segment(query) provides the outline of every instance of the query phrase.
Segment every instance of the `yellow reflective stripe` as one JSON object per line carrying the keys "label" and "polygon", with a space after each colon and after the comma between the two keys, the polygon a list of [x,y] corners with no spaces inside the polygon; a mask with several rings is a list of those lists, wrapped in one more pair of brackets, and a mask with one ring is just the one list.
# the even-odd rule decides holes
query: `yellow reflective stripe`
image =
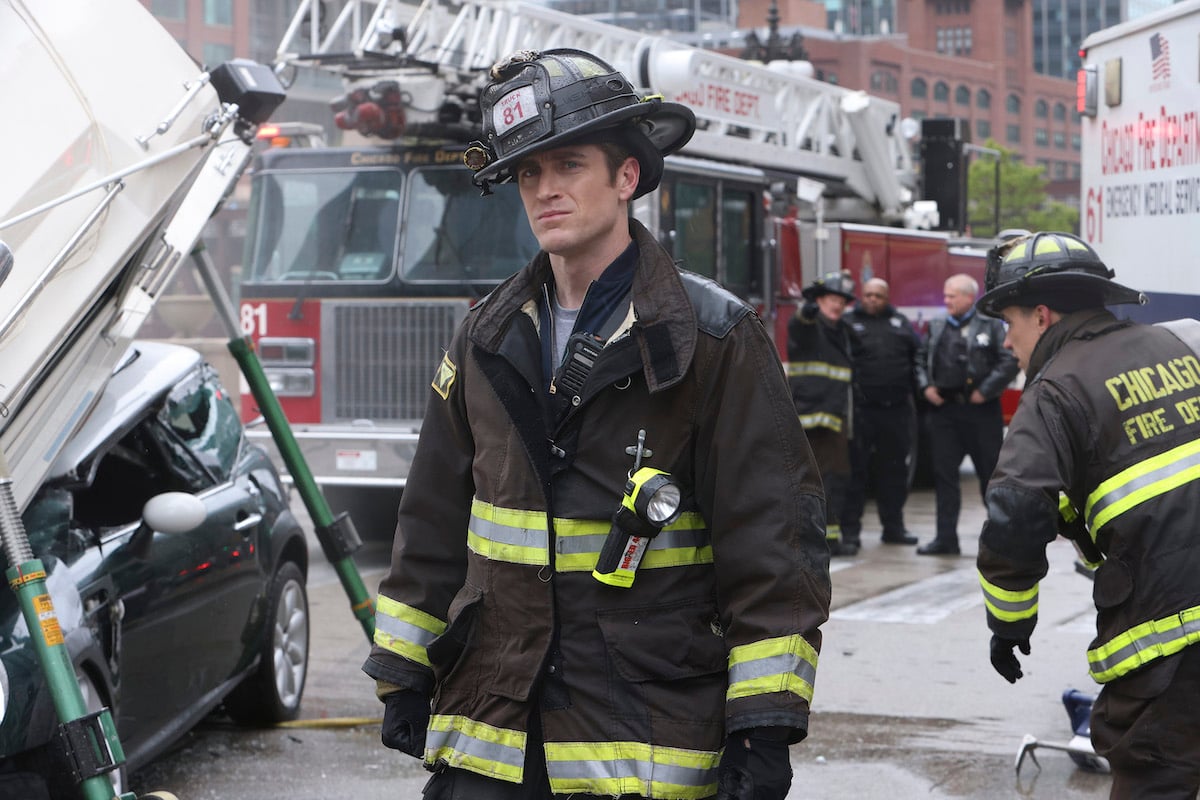
{"label": "yellow reflective stripe", "polygon": [[429,722],[426,739],[425,763],[446,762],[449,766],[465,769],[487,776],[516,783],[522,782],[526,734],[521,731],[499,728],[458,715],[432,715]]}
{"label": "yellow reflective stripe", "polygon": [[1177,653],[1187,646],[1200,642],[1200,605],[1167,617],[1142,623],[1114,637],[1098,647],[1088,651],[1089,672],[1097,682],[1105,683],[1134,671],[1150,661]]}
{"label": "yellow reflective stripe", "polygon": [[488,559],[512,563],[541,566],[549,563],[548,547],[549,537],[545,513],[541,512],[501,508],[475,498],[472,503],[467,543],[472,551]]}
{"label": "yellow reflective stripe", "polygon": [[741,697],[785,691],[793,693],[811,702],[818,658],[815,650],[801,635],[791,635],[733,647],[729,657],[729,686],[727,692],[727,701]]}
{"label": "yellow reflective stripe", "polygon": [[836,365],[828,362],[812,361],[804,362],[789,362],[785,365],[788,377],[821,377],[842,382],[849,382],[851,378],[851,369],[847,367]]}
{"label": "yellow reflective stripe", "polygon": [[799,415],[799,420],[803,428],[807,429],[821,427],[827,428],[836,432],[842,432],[844,422],[841,417],[836,415],[825,412],[816,412],[811,414],[803,414]]}
{"label": "yellow reflective stripe", "polygon": [[1072,522],[1076,519],[1078,515],[1074,507],[1065,493],[1060,492],[1059,497],[1059,513],[1063,520],[1068,523]]}
{"label": "yellow reflective stripe", "polygon": [[577,793],[604,796],[636,795],[648,798],[667,798],[683,800],[700,800],[712,797],[717,791],[717,769],[721,755],[719,751],[692,750],[660,746],[640,742],[624,741],[598,743],[576,742],[547,742],[545,749],[550,788],[555,795]]}
{"label": "yellow reflective stripe", "polygon": [[387,650],[413,661],[430,666],[426,650],[427,645],[447,628],[447,623],[420,610],[380,594],[377,599],[375,621],[374,643]]}
{"label": "yellow reflective stripe", "polygon": [[[638,569],[650,569],[713,563],[713,556],[710,536],[702,516],[697,512],[686,512],[651,541]],[[555,565],[558,572],[590,572],[595,568],[600,552],[612,525],[611,521],[567,519],[556,518],[554,522],[556,537],[556,552]]]}
{"label": "yellow reflective stripe", "polygon": [[826,539],[830,541],[839,541],[841,537],[841,529],[840,524],[828,524],[826,527]]}
{"label": "yellow reflective stripe", "polygon": [[1004,589],[986,580],[980,572],[979,579],[983,590],[985,603],[988,611],[991,615],[1004,622],[1014,622],[1032,618],[1038,613],[1039,588],[1036,583],[1031,589],[1017,591]]}
{"label": "yellow reflective stripe", "polygon": [[1113,476],[1099,485],[1088,498],[1085,513],[1093,541],[1102,527],[1116,517],[1147,501],[1200,478],[1200,438],[1134,465]]}

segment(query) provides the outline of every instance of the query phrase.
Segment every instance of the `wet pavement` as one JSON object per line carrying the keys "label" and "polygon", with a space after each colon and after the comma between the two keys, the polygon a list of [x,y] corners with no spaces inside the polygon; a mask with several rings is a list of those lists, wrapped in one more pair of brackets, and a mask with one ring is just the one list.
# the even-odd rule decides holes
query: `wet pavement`
{"label": "wet pavement", "polygon": [[[858,557],[833,561],[833,614],[825,627],[809,739],[791,749],[795,777],[789,799],[1002,798],[1107,798],[1110,778],[1080,770],[1065,753],[1042,748],[1035,753],[1041,768],[1027,760],[1018,776],[1014,758],[1026,734],[1048,742],[1066,742],[1072,734],[1060,698],[1064,689],[1097,690],[1086,674],[1085,649],[1092,635],[1091,583],[1074,573],[1074,549],[1062,540],[1050,546],[1051,573],[1043,584],[1032,656],[1021,656],[1025,678],[1011,686],[993,672],[988,660],[988,637],[974,560],[983,512],[974,477],[965,474],[960,528],[963,557],[918,557],[910,546],[881,545],[872,507],[865,520],[864,548]],[[218,714],[208,718],[158,761],[131,776],[132,790],[170,789],[181,799],[260,800],[285,797],[294,800],[405,800],[418,798],[427,776],[416,761],[381,747],[377,734],[382,705],[374,698],[372,682],[358,670],[369,648],[335,575],[313,541],[309,590],[312,636],[309,676],[299,725],[267,730],[242,730]],[[933,492],[918,491],[906,506],[907,527],[926,541],[933,528]],[[356,556],[367,588],[374,592],[386,565],[386,546],[373,543]]]}

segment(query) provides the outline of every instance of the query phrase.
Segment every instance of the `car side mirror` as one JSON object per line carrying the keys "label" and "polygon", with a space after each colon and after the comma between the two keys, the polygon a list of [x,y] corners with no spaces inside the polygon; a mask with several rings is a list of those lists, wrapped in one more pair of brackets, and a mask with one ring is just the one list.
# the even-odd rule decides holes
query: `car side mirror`
{"label": "car side mirror", "polygon": [[169,534],[184,534],[196,529],[206,520],[207,513],[204,503],[193,495],[182,492],[168,492],[151,497],[143,507],[143,524],[153,530]]}

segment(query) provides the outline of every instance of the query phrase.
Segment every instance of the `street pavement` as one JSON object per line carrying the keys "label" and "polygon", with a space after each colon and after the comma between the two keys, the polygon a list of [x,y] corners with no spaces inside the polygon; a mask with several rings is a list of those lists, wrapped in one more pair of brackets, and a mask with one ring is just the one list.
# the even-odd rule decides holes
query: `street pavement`
{"label": "street pavement", "polygon": [[[873,506],[864,520],[864,548],[858,557],[835,559],[832,566],[833,600],[831,618],[825,627],[808,740],[792,747],[793,787],[787,799],[1008,798],[1107,798],[1111,779],[1079,769],[1065,753],[1043,748],[1017,772],[1013,762],[1025,735],[1046,742],[1067,742],[1072,732],[1060,698],[1065,689],[1097,690],[1086,673],[1085,650],[1094,630],[1090,582],[1074,572],[1073,546],[1061,540],[1049,546],[1051,573],[1042,585],[1038,623],[1030,656],[1020,656],[1026,677],[1011,686],[993,671],[988,660],[988,635],[974,559],[984,514],[974,476],[963,473],[962,557],[919,557],[911,546],[882,545]],[[284,797],[294,800],[417,800],[427,775],[416,761],[381,747],[377,733],[382,707],[373,695],[373,683],[359,670],[369,647],[335,574],[314,539],[308,588],[312,626],[309,676],[298,726],[245,731],[218,713],[210,716],[168,753],[130,777],[134,792],[168,789],[183,799],[260,800]],[[926,541],[934,528],[933,492],[915,491],[906,508],[907,527]],[[376,541],[355,556],[368,590],[374,593],[386,566],[387,546]]]}

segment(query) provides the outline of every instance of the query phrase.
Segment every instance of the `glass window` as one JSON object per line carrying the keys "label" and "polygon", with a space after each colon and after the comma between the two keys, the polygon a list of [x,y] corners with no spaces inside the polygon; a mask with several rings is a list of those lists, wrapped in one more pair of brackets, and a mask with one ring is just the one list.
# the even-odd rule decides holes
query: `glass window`
{"label": "glass window", "polygon": [[1044,128],[1035,128],[1035,144],[1039,146],[1046,146],[1049,142],[1048,131]]}
{"label": "glass window", "polygon": [[1080,134],[1071,134],[1071,149],[1075,151],[1081,151],[1081,138]]}
{"label": "glass window", "polygon": [[181,383],[172,391],[160,416],[162,420],[212,474],[221,480],[226,480],[231,476],[239,454],[242,440],[242,428],[238,414],[212,368],[207,366]]}
{"label": "glass window", "polygon": [[976,107],[982,109],[989,109],[991,105],[991,96],[989,91],[985,89],[979,89],[976,95]]}
{"label": "glass window", "polygon": [[716,279],[716,257],[717,249],[715,221],[715,187],[684,181],[678,181],[674,190],[675,213],[674,257],[682,260],[682,268]]}
{"label": "glass window", "polygon": [[986,141],[991,135],[990,121],[986,120],[979,120],[974,124],[978,139]]}
{"label": "glass window", "polygon": [[1021,107],[1021,102],[1019,97],[1014,94],[1009,94],[1006,99],[1006,111],[1011,114],[1016,114],[1020,113]]}
{"label": "glass window", "polygon": [[208,43],[203,46],[203,53],[202,60],[207,67],[212,68],[232,59],[233,57],[233,50],[231,46],[226,44],[220,44]]}
{"label": "glass window", "polygon": [[233,22],[232,0],[204,0],[204,16],[205,24],[212,26],[231,26]]}
{"label": "glass window", "polygon": [[724,258],[724,270],[723,283],[726,288],[744,298],[756,293],[760,286],[759,274],[754,268],[752,255],[754,251],[754,193],[747,191],[724,190],[722,194],[722,243]]}
{"label": "glass window", "polygon": [[1035,103],[1035,107],[1034,112],[1036,117],[1040,119],[1046,119],[1049,115],[1049,107],[1047,102],[1042,99],[1038,99]]}
{"label": "glass window", "polygon": [[1006,140],[1010,143],[1018,143],[1021,141],[1020,126],[1013,124],[1008,124],[1006,127]]}
{"label": "glass window", "polygon": [[1059,149],[1066,149],[1066,138],[1064,133],[1060,132],[1055,132],[1053,135],[1053,142],[1055,147]]}
{"label": "glass window", "polygon": [[971,94],[970,90],[967,86],[961,85],[955,89],[955,100],[956,104],[969,106]]}
{"label": "glass window", "polygon": [[949,98],[949,85],[941,80],[935,84],[934,91],[934,101],[948,102]]}
{"label": "glass window", "polygon": [[1053,113],[1053,118],[1055,121],[1062,122],[1066,120],[1066,108],[1065,104],[1059,102],[1054,104]]}
{"label": "glass window", "polygon": [[928,93],[927,82],[922,78],[916,78],[912,80],[910,87],[911,95],[915,98],[926,98]]}
{"label": "glass window", "polygon": [[1068,169],[1067,163],[1062,161],[1054,161],[1054,177],[1057,179],[1061,179],[1066,178]]}
{"label": "glass window", "polygon": [[150,9],[153,15],[158,18],[172,20],[184,20],[186,17],[186,0],[151,0]]}

